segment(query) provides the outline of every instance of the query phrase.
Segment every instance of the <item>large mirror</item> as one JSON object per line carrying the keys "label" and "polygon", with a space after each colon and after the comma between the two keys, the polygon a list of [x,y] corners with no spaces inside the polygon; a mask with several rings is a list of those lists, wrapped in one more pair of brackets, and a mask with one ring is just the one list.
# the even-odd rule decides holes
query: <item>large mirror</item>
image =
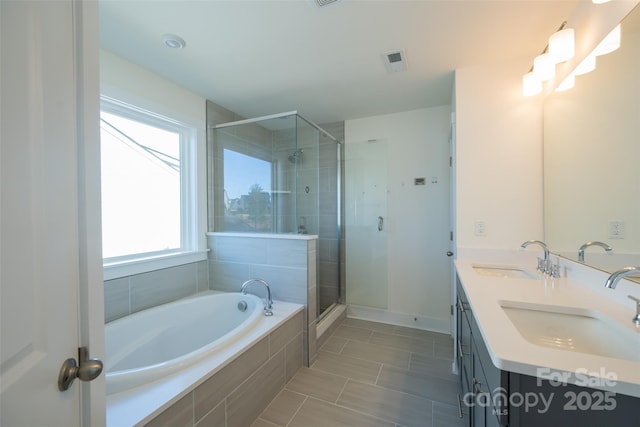
{"label": "large mirror", "polygon": [[564,257],[579,261],[579,248],[587,242],[599,242],[586,248],[580,257],[588,265],[610,272],[626,266],[640,266],[640,5],[622,21],[621,47],[608,55],[597,57],[597,67],[593,72],[577,77],[575,87],[567,91],[554,93],[545,100],[544,117],[544,189],[545,239],[552,251]]}

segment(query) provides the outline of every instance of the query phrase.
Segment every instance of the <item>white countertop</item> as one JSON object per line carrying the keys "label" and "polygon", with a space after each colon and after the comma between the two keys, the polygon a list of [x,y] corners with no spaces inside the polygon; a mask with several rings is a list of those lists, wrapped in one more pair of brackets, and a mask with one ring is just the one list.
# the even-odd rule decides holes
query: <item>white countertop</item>
{"label": "white countertop", "polygon": [[484,252],[473,249],[455,261],[458,276],[467,295],[473,313],[494,365],[503,370],[534,376],[557,375],[562,374],[568,383],[616,392],[622,394],[640,397],[640,362],[544,347],[527,341],[513,324],[501,306],[499,301],[507,301],[575,308],[579,310],[596,311],[630,331],[640,354],[640,331],[631,320],[636,311],[632,301],[627,299],[627,293],[640,297],[640,285],[623,280],[615,290],[603,288],[607,275],[601,273],[572,275],[573,271],[582,271],[585,267],[577,266],[566,260],[561,261],[564,277],[553,279],[538,275],[536,279],[489,277],[478,274],[474,269],[473,265],[493,265],[523,268],[536,276],[536,262],[530,251],[504,251]]}

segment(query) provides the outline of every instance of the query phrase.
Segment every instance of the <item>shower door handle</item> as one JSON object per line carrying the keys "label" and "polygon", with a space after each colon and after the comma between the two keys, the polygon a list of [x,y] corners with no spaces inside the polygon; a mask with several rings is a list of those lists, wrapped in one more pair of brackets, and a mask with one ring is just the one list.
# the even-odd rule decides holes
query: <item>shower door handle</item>
{"label": "shower door handle", "polygon": [[382,231],[383,229],[384,224],[384,220],[382,216],[379,216],[378,219],[378,231]]}

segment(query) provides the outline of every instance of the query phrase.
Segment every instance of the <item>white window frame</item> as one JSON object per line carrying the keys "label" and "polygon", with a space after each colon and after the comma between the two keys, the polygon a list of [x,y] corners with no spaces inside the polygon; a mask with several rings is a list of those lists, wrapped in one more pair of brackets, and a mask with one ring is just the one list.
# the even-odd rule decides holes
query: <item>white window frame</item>
{"label": "white window frame", "polygon": [[180,192],[181,214],[180,233],[181,239],[180,248],[162,251],[151,252],[107,258],[103,258],[104,280],[108,280],[199,261],[207,258],[207,251],[199,247],[198,212],[198,183],[197,174],[198,168],[197,153],[198,131],[196,127],[182,122],[120,101],[102,94],[100,106],[101,111],[112,113],[133,120],[175,132],[180,135]]}

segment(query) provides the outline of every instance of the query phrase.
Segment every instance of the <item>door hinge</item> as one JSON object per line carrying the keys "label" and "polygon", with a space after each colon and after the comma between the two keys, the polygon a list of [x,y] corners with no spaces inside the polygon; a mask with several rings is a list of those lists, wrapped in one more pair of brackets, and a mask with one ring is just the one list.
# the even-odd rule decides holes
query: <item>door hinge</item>
{"label": "door hinge", "polygon": [[454,315],[453,314],[454,309],[453,311],[453,305],[450,305],[450,315]]}

